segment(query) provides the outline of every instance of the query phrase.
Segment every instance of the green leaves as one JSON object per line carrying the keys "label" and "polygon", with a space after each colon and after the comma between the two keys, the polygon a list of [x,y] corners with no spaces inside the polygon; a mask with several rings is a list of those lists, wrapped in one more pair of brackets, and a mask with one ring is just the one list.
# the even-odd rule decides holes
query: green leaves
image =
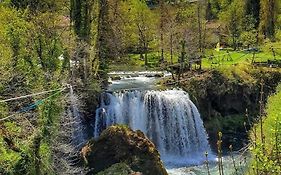
{"label": "green leaves", "polygon": [[[0,3],[0,99],[6,99],[12,97],[24,95],[34,92],[38,92],[58,87],[61,80],[65,81],[68,76],[61,76],[62,68],[62,62],[59,58],[64,52],[62,35],[65,31],[62,25],[62,16],[54,3],[59,3],[63,1],[46,0],[36,3],[31,6],[25,7],[27,1],[30,4],[31,0],[19,1],[13,0],[12,3],[18,2],[18,8],[13,8],[15,4],[9,6],[6,0],[6,4]],[[33,154],[34,150],[32,146],[33,136],[37,134],[46,136],[39,145],[40,154],[46,154],[40,158],[46,164],[51,164],[51,141],[56,133],[58,120],[63,106],[61,98],[54,98],[47,102],[39,109],[29,111],[25,113],[19,113],[14,120],[0,122],[0,173],[9,174],[34,174],[33,169],[37,157]],[[0,118],[5,117],[20,109],[24,106],[28,106],[38,99],[34,98],[28,98],[7,103],[0,103]],[[69,63],[69,58],[67,58],[68,62],[63,66],[66,67]],[[41,172],[48,172],[47,168]],[[63,73],[67,75],[68,71]],[[50,171],[49,174],[55,174]]]}
{"label": "green leaves", "polygon": [[277,93],[270,97],[268,101],[266,112],[267,112],[267,116],[264,120],[263,127],[264,137],[265,141],[263,145],[259,134],[260,130],[260,125],[255,125],[257,133],[255,139],[252,134],[252,139],[254,142],[252,149],[251,147],[251,152],[253,156],[253,160],[252,164],[254,165],[254,169],[262,173],[271,174],[281,174],[281,166],[279,161],[280,157],[280,151],[281,147],[280,143],[281,129],[281,121],[280,123],[281,115],[280,111],[281,107],[281,85],[277,89]]}

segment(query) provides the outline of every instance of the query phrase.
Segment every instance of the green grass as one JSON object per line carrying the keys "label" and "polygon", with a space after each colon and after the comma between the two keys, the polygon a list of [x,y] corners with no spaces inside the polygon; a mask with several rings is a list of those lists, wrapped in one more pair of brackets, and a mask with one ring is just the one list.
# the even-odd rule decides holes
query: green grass
{"label": "green grass", "polygon": [[[111,63],[109,67],[110,71],[116,71],[121,70],[128,71],[153,70],[157,70],[161,69],[159,62],[161,54],[158,52],[152,51],[154,52],[150,52],[147,54],[148,60],[148,64],[149,65],[145,66],[145,61],[141,59],[140,58],[140,54],[129,54],[120,59],[120,60],[112,62]],[[164,57],[165,61],[170,63],[170,54],[166,53],[164,53]],[[175,54],[173,57],[173,63],[176,63],[178,60],[178,58]]]}
{"label": "green grass", "polygon": [[[277,92],[270,97],[267,104],[266,111],[266,116],[263,121],[263,130],[265,141],[265,147],[269,154],[274,150],[276,145],[275,140],[275,136],[276,136],[280,137],[281,131],[281,83],[277,88]],[[261,128],[260,127],[260,123],[259,123],[255,126],[257,126],[257,142],[260,143],[261,141],[260,132]],[[278,143],[279,149],[281,149],[281,147],[280,143]]]}
{"label": "green grass", "polygon": [[[256,130],[256,135],[253,128],[251,134],[252,143],[251,152],[253,158],[251,164],[252,168],[250,169],[248,174],[252,174],[257,171],[261,174],[266,174],[279,175],[281,172],[280,156],[281,156],[280,150],[281,150],[280,138],[281,134],[281,120],[280,122],[281,116],[281,83],[278,88],[276,93],[269,98],[267,105],[266,112],[266,116],[263,120],[263,128],[262,132],[261,131],[261,122],[257,123],[254,127]],[[264,142],[262,142],[261,137],[261,133],[264,135]]]}
{"label": "green grass", "polygon": [[[281,120],[280,122],[281,116],[281,83],[280,85],[277,89],[277,93],[270,97],[268,103],[266,111],[267,111],[267,116],[264,121],[265,131],[265,139],[268,139],[267,143],[268,149],[269,150],[273,149],[274,145],[270,144],[274,139],[275,133],[279,134],[280,137],[281,131]],[[281,146],[280,144],[279,146]]]}
{"label": "green grass", "polygon": [[[207,49],[205,53],[206,57],[202,62],[202,68],[210,68],[227,67],[241,63],[243,64],[245,63],[249,64],[252,62],[253,54],[252,52],[242,51],[232,51],[231,49],[217,51],[214,49]],[[140,59],[140,54],[129,54],[116,61],[112,61],[109,67],[111,71],[120,70],[136,71],[137,70],[158,70],[162,68],[159,64],[161,53],[156,51],[148,52],[148,65],[146,66],[144,65],[145,61]],[[276,59],[281,61],[281,45],[280,41],[275,43],[266,43],[260,48],[260,52],[256,53],[254,61],[261,62],[265,62],[269,60],[274,60],[273,54],[270,48],[272,47],[275,48]],[[168,51],[164,53],[165,62],[170,63],[170,55]],[[179,55],[175,54],[173,56],[173,63],[177,63]],[[227,51],[227,50],[229,51],[229,55]]]}
{"label": "green grass", "polygon": [[[252,52],[242,51],[229,51],[229,53],[225,50],[218,51],[214,50],[207,50],[206,55],[207,58],[204,58],[202,64],[203,68],[208,68],[222,66],[227,66],[234,65],[240,63],[251,63],[253,58],[253,54]],[[261,52],[256,53],[254,61],[261,62],[265,62],[269,60],[274,60],[273,54],[270,49],[266,47],[267,48],[262,48]],[[276,59],[281,60],[281,48],[275,50],[276,54]]]}

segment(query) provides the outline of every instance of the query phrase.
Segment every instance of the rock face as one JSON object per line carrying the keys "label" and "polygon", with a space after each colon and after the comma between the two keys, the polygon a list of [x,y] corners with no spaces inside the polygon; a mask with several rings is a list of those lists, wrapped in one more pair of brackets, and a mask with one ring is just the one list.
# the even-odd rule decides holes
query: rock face
{"label": "rock face", "polygon": [[136,172],[140,172],[144,175],[168,175],[160,159],[160,156],[153,143],[140,131],[134,131],[125,126],[112,126],[107,128],[96,141],[92,140],[87,143],[84,147],[81,152],[81,156],[82,156],[86,165],[92,170],[91,174],[95,174],[101,171],[103,171],[115,164],[120,163],[125,163],[131,169]]}
{"label": "rock face", "polygon": [[223,74],[221,71],[215,70],[207,71],[199,76],[195,76],[191,78],[187,81],[183,81],[180,86],[186,91],[187,91],[196,105],[199,109],[202,116],[204,120],[209,119],[213,117],[221,116],[223,117],[227,116],[243,114],[244,115],[246,108],[253,114],[258,108],[258,103],[260,96],[260,90],[261,78],[264,82],[264,92],[265,98],[274,91],[278,84],[281,80],[281,69],[271,70],[273,69],[252,69],[245,67],[238,67],[234,69],[229,68],[229,72],[225,71]]}

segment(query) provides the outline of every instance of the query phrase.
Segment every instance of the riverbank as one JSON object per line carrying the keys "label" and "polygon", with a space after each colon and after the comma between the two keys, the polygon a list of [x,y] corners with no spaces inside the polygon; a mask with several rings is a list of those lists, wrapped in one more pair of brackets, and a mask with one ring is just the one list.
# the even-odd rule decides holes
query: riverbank
{"label": "riverbank", "polygon": [[281,83],[277,88],[276,93],[269,97],[268,102],[264,108],[262,108],[262,112],[264,109],[264,115],[260,118],[259,122],[254,124],[251,130],[250,135],[251,143],[252,141],[251,150],[252,158],[250,166],[253,166],[249,170],[249,174],[256,174],[257,171],[260,174],[268,174],[277,175],[281,174],[281,166],[280,161],[281,151],[280,153],[281,147],[280,140],[281,128],[281,124],[280,120],[281,116],[281,100],[280,102],[281,96]]}

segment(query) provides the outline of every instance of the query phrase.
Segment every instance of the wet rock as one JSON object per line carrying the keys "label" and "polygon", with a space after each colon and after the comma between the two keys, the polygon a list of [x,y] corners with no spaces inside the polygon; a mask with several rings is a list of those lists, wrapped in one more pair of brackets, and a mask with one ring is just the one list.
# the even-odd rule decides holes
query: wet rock
{"label": "wet rock", "polygon": [[156,175],[168,175],[160,159],[160,156],[153,143],[140,131],[134,131],[125,126],[112,126],[107,128],[96,141],[92,140],[87,143],[81,151],[81,155],[85,163],[89,168],[93,170],[91,174],[95,174],[101,171],[104,171],[113,165],[119,163],[123,162],[134,172],[130,172],[131,174]]}
{"label": "wet rock", "polygon": [[121,77],[116,75],[117,76],[112,76],[110,77],[112,81],[121,80]]}
{"label": "wet rock", "polygon": [[154,77],[154,74],[148,74],[144,76],[149,78],[151,77]]}
{"label": "wet rock", "polygon": [[145,75],[145,77],[150,77],[148,78],[153,77],[159,78],[164,77],[164,73],[153,73]]}
{"label": "wet rock", "polygon": [[136,74],[132,74],[131,77],[139,77],[139,74],[135,73]]}

